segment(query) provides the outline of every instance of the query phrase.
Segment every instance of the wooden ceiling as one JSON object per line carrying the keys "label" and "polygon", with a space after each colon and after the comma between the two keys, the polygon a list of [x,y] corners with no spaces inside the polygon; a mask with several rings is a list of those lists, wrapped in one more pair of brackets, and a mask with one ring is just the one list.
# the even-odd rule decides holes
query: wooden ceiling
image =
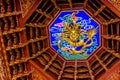
{"label": "wooden ceiling", "polygon": [[[114,70],[111,70],[117,66],[119,71],[120,67],[119,68],[120,61],[120,11],[117,10],[113,5],[108,2],[108,0],[28,0],[0,0],[0,43],[1,47],[0,52],[0,61],[4,63],[0,63],[3,66],[1,71],[0,74],[2,74],[1,79],[4,80],[38,80],[42,79],[53,80],[103,80],[104,76],[104,75],[108,74]],[[51,23],[57,16],[61,11],[66,10],[81,10],[79,9],[84,9],[91,17],[99,22],[101,29],[101,44],[100,48],[96,51],[86,60],[76,60],[68,61],[63,58],[51,48],[49,38],[49,26]],[[30,8],[28,6],[24,13],[23,15],[23,10],[22,6],[26,6],[25,2],[29,4]]]}

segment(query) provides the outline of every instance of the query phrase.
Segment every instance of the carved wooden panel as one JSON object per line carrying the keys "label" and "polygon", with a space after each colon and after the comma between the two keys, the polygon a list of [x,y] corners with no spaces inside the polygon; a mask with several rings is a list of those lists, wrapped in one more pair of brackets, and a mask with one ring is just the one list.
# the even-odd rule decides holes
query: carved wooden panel
{"label": "carved wooden panel", "polygon": [[[6,78],[5,72],[6,72],[4,67],[5,67],[3,63],[3,58],[0,51],[0,80],[5,80]],[[1,49],[1,48],[0,47],[0,49]]]}
{"label": "carved wooden panel", "polygon": [[108,0],[109,2],[119,10],[120,10],[120,0]]}
{"label": "carved wooden panel", "polygon": [[119,69],[117,70],[116,70],[112,73],[109,75],[108,76],[106,80],[119,80],[120,78],[120,69]]}
{"label": "carved wooden panel", "polygon": [[24,16],[27,11],[28,13],[29,8],[33,5],[36,0],[21,0],[22,7],[23,13]]}
{"label": "carved wooden panel", "polygon": [[32,78],[35,80],[48,80],[44,77],[46,76],[43,76],[42,72],[41,74],[36,70],[34,70],[32,74]]}

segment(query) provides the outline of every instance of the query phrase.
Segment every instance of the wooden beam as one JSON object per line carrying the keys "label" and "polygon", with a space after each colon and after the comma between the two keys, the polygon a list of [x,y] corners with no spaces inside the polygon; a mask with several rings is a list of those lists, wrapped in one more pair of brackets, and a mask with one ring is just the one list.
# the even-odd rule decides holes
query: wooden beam
{"label": "wooden beam", "polygon": [[22,13],[22,11],[16,11],[18,12],[13,11],[15,12],[8,12],[3,14],[3,13],[0,14],[0,18],[9,17],[7,16],[12,16],[21,15]]}
{"label": "wooden beam", "polygon": [[33,17],[30,21],[30,22],[34,22],[35,18],[37,17],[39,13],[36,13],[36,15],[35,13]]}
{"label": "wooden beam", "polygon": [[[7,73],[4,74],[8,74],[6,75],[7,77],[6,76],[7,80],[10,80],[11,78],[10,67],[8,62],[7,53],[5,47],[3,38],[1,30],[0,31],[0,48],[2,52],[0,52],[0,55],[1,55],[5,56],[3,57],[5,68],[5,69]],[[1,58],[2,57],[0,57],[0,58]],[[0,77],[0,79],[1,79],[1,78]]]}
{"label": "wooden beam", "polygon": [[[117,62],[117,63],[112,66],[109,70],[105,72],[103,76],[99,77],[98,80],[107,80],[106,77],[106,76],[110,76],[113,71],[120,69],[120,61]],[[113,80],[114,80],[114,79],[113,78]]]}
{"label": "wooden beam", "polygon": [[25,16],[23,17],[21,21],[22,21],[22,24],[26,24],[25,23],[32,14],[42,1],[43,0],[37,0],[29,10]]}
{"label": "wooden beam", "polygon": [[108,70],[106,66],[104,65],[103,61],[100,60],[96,54],[94,54],[95,58],[99,61],[100,65],[107,71]]}
{"label": "wooden beam", "polygon": [[45,11],[48,11],[53,5],[54,4],[50,4],[46,9]]}
{"label": "wooden beam", "polygon": [[12,78],[12,80],[16,80],[21,77],[29,76],[33,71],[34,70],[25,72],[21,73],[17,74],[19,75],[14,75]]}
{"label": "wooden beam", "polygon": [[31,59],[29,62],[31,65],[32,66],[41,74],[46,78],[48,79],[46,80],[56,80],[47,73],[39,66],[33,61]]}
{"label": "wooden beam", "polygon": [[51,0],[51,1],[55,7],[56,9],[60,9],[61,8],[57,5],[56,0]]}
{"label": "wooden beam", "polygon": [[72,0],[68,0],[70,8],[72,9],[73,7]]}
{"label": "wooden beam", "polygon": [[104,22],[101,24],[106,25],[114,23],[120,22],[120,18],[115,18],[117,19],[112,19],[109,21],[104,23]]}
{"label": "wooden beam", "polygon": [[119,17],[120,17],[120,11],[113,6],[108,0],[100,0],[110,9]]}
{"label": "wooden beam", "polygon": [[110,20],[111,18],[111,16],[102,11],[101,13]]}
{"label": "wooden beam", "polygon": [[93,15],[93,17],[97,16],[98,14],[104,10],[106,6],[104,5],[102,5]]}
{"label": "wooden beam", "polygon": [[94,80],[93,70],[92,72],[89,62],[87,60],[87,66],[89,71],[90,77],[91,75],[91,80]]}
{"label": "wooden beam", "polygon": [[91,0],[88,1],[94,6],[94,7],[98,9],[99,7]]}
{"label": "wooden beam", "polygon": [[50,14],[47,14],[44,10],[44,12],[40,9],[38,9],[35,11],[45,16],[50,19],[53,18]]}
{"label": "wooden beam", "polygon": [[87,5],[88,0],[85,0],[84,5],[84,9]]}
{"label": "wooden beam", "polygon": [[74,80],[77,80],[77,66],[78,68],[77,64],[77,60],[75,60],[75,67],[74,76]]}
{"label": "wooden beam", "polygon": [[106,39],[110,39],[120,41],[120,37],[119,36],[111,35],[102,35],[102,37]]}
{"label": "wooden beam", "polygon": [[[39,20],[44,16],[42,15],[38,16],[40,17],[36,17],[38,18],[34,21],[37,23],[39,23]],[[38,14],[38,13],[37,12],[37,14]],[[32,22],[32,21],[31,20],[31,22]]]}
{"label": "wooden beam", "polygon": [[65,66],[66,62],[64,60],[64,62],[61,69],[60,73],[58,77],[58,80],[61,80],[61,77],[64,71]]}
{"label": "wooden beam", "polygon": [[57,52],[48,63],[45,67],[44,70],[45,72],[47,70],[52,63],[56,58],[58,56]]}
{"label": "wooden beam", "polygon": [[48,2],[48,0],[46,0],[44,3],[44,5],[43,3],[41,9],[46,6],[46,5]]}
{"label": "wooden beam", "polygon": [[115,56],[116,57],[120,59],[120,54],[115,52],[115,50],[111,50],[105,47],[102,48],[104,49],[108,52]]}
{"label": "wooden beam", "polygon": [[42,28],[46,27],[46,25],[41,23],[26,23],[25,26],[32,27],[38,27]]}

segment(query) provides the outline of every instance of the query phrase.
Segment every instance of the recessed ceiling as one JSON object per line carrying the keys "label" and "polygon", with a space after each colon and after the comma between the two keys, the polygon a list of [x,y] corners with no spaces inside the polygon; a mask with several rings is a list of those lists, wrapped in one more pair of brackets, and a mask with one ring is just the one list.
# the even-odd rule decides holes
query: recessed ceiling
{"label": "recessed ceiling", "polygon": [[[110,4],[108,0],[21,0],[0,0],[0,45],[2,45],[0,49],[0,66],[0,70],[0,75],[2,75],[3,80],[35,80],[43,79],[47,78],[47,80],[109,80],[106,76],[111,75],[111,71],[118,70],[120,62],[120,11]],[[66,54],[61,54],[60,50],[65,53]],[[89,44],[93,41],[93,42],[89,47]],[[80,56],[81,54],[84,58]],[[118,68],[116,70],[116,65]],[[113,79],[116,80],[118,79]]]}
{"label": "recessed ceiling", "polygon": [[92,18],[83,10],[75,10],[71,11],[61,11],[58,16],[53,22],[50,27],[50,39],[51,47],[55,49],[53,50],[57,50],[55,51],[66,59],[69,60],[81,59],[84,60],[82,59],[87,59],[89,56],[91,54],[99,47],[100,43],[100,27],[98,23],[93,20],[93,18]]}

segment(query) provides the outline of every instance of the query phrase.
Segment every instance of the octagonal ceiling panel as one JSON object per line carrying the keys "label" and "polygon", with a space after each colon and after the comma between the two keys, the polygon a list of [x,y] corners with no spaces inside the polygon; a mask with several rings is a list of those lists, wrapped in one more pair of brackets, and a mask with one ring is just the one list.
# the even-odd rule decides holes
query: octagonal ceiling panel
{"label": "octagonal ceiling panel", "polygon": [[99,47],[100,43],[100,31],[99,24],[88,15],[84,10],[79,10],[81,11],[62,11],[52,24],[50,27],[50,40],[52,48],[58,52],[58,54],[59,54],[64,57],[64,58],[68,60],[81,59],[87,59],[90,55],[91,54]]}

